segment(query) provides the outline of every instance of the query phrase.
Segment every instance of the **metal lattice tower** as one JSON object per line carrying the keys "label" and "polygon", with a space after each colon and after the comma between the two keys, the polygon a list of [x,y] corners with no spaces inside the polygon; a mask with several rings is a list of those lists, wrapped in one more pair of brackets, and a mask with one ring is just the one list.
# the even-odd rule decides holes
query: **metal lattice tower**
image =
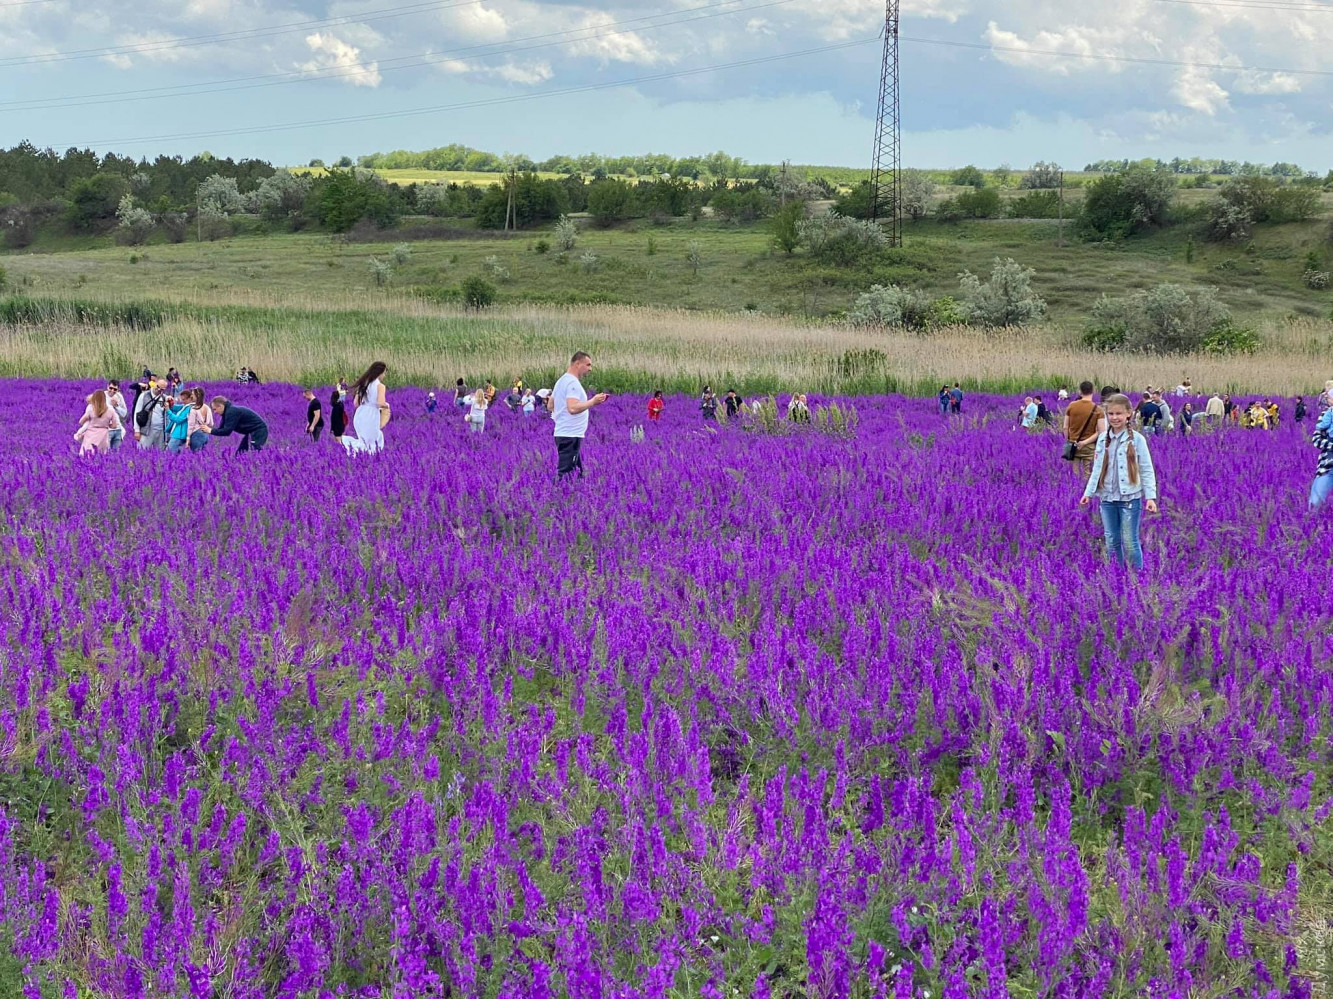
{"label": "metal lattice tower", "polygon": [[900,246],[902,238],[902,197],[900,89],[899,82],[899,16],[900,0],[886,0],[883,59],[872,165],[870,219],[884,222],[892,246]]}

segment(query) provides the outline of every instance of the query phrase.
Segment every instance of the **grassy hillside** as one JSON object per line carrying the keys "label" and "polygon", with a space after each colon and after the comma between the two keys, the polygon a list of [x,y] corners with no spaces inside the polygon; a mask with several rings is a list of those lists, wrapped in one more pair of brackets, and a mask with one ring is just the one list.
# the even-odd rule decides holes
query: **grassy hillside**
{"label": "grassy hillside", "polygon": [[[388,291],[445,299],[465,277],[481,274],[496,285],[500,302],[597,303],[818,316],[844,311],[871,284],[901,283],[942,295],[957,291],[960,270],[988,271],[995,256],[1012,257],[1036,270],[1035,285],[1050,305],[1052,322],[1063,328],[1078,328],[1098,295],[1122,293],[1164,281],[1215,287],[1237,315],[1256,321],[1329,315],[1333,292],[1305,289],[1302,276],[1309,251],[1332,257],[1327,221],[1260,227],[1246,245],[1203,243],[1182,225],[1119,243],[1058,242],[1056,221],[1013,221],[909,224],[904,247],[869,265],[843,268],[820,265],[802,251],[790,256],[772,249],[767,226],[683,221],[661,227],[642,222],[610,230],[586,229],[573,253],[537,252],[550,233],[533,231],[507,239],[456,239],[412,242],[408,261],[395,267]],[[263,302],[316,301],[333,294],[359,296],[369,306],[387,293],[375,284],[369,261],[390,256],[389,243],[352,243],[320,233],[240,237],[217,243],[116,247],[107,240],[39,240],[38,252],[0,256],[12,285],[29,294],[129,299],[148,297],[199,303],[232,301],[237,294]],[[690,245],[698,243],[701,261],[697,274],[688,259]],[[490,259],[510,276],[498,278]]]}

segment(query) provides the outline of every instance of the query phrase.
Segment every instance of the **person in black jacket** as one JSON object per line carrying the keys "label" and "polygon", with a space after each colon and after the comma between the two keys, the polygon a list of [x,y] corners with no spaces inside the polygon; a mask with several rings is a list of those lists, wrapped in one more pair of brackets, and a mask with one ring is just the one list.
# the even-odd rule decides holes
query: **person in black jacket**
{"label": "person in black jacket", "polygon": [[347,422],[344,402],[341,393],[338,388],[334,388],[331,395],[330,404],[331,431],[334,439],[339,442],[345,434]]}
{"label": "person in black jacket", "polygon": [[215,427],[209,432],[214,436],[228,436],[234,433],[242,436],[242,440],[237,453],[262,450],[267,441],[268,427],[264,420],[253,411],[247,408],[233,404],[225,396],[217,396],[210,403],[215,416]]}

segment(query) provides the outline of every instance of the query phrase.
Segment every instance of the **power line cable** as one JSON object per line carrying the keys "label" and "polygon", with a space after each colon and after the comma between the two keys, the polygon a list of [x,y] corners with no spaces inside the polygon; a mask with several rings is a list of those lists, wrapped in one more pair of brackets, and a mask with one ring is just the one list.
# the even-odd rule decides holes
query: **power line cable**
{"label": "power line cable", "polygon": [[1266,67],[1176,60],[1148,57],[1121,56],[1101,53],[1035,49],[1018,46],[1007,46],[984,43],[973,43],[942,39],[916,37],[903,35],[900,40],[914,43],[974,50],[1076,59],[1088,59],[1138,64],[1207,69],[1234,72],[1248,72],[1333,77],[1333,70],[1322,70]]}
{"label": "power line cable", "polygon": [[309,30],[320,27],[333,27],[350,23],[359,24],[442,10],[480,5],[484,0],[430,0],[400,7],[384,8],[359,14],[333,17],[266,27],[187,37],[147,43],[0,58],[0,68],[121,55],[131,55],[235,41],[244,41]]}
{"label": "power line cable", "polygon": [[[511,41],[517,43],[554,39],[531,45],[489,43],[334,67],[313,73],[297,72],[270,74],[166,87],[0,102],[0,112],[89,107],[143,100],[154,100],[229,92],[360,76],[372,71],[384,73],[437,65],[462,53],[479,52],[474,58],[488,58],[624,34],[636,30],[651,30],[791,4],[796,0],[774,0],[745,7],[736,7],[737,0],[719,0],[713,3],[678,11],[692,16],[674,18],[635,28],[622,27],[668,16],[659,13],[607,23],[521,37]],[[582,37],[564,38],[577,33]]]}
{"label": "power line cable", "polygon": [[574,95],[681,78],[799,58],[879,42],[878,37],[856,39],[818,47],[727,63],[553,90],[433,106],[240,128],[99,140],[88,142],[53,144],[57,147],[70,145],[89,147],[154,143],[170,141],[246,135],[315,127],[377,121],[504,105]]}
{"label": "power line cable", "polygon": [[1198,7],[1250,9],[1258,10],[1321,13],[1333,13],[1333,5],[1325,4],[1283,2],[1279,0],[1275,2],[1264,2],[1264,0],[1154,0],[1154,2]]}

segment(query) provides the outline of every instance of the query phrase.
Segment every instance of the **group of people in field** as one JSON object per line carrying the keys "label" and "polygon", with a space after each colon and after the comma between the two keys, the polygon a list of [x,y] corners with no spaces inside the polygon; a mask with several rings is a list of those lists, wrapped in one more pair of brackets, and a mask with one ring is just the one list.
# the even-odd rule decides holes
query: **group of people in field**
{"label": "group of people in field", "polygon": [[[1178,431],[1186,436],[1202,427],[1219,427],[1229,425],[1249,429],[1276,430],[1281,420],[1280,405],[1271,398],[1255,399],[1248,403],[1236,402],[1229,394],[1213,393],[1202,410],[1196,411],[1191,401],[1181,402],[1179,410],[1173,412],[1171,398],[1189,396],[1193,391],[1187,379],[1173,391],[1147,386],[1135,409],[1135,429],[1148,436]],[[1019,413],[1019,425],[1025,429],[1037,430],[1054,425],[1055,416],[1041,396],[1027,396]],[[1303,397],[1297,396],[1294,401],[1294,421],[1301,424],[1309,414]],[[1060,390],[1058,397],[1060,403],[1064,404],[1070,395],[1066,390]]]}
{"label": "group of people in field", "polygon": [[[1097,402],[1092,382],[1082,382],[1077,398],[1067,404],[1060,424],[1063,438],[1062,457],[1076,464],[1085,485],[1079,502],[1086,507],[1096,497],[1104,529],[1107,557],[1118,564],[1141,568],[1143,563],[1140,529],[1141,514],[1157,512],[1158,483],[1147,438],[1170,432],[1174,424],[1167,395],[1186,396],[1193,392],[1186,380],[1172,394],[1147,386],[1137,406],[1115,386],[1104,386]],[[1270,399],[1255,400],[1246,407],[1214,392],[1202,413],[1194,414],[1190,403],[1181,405],[1180,432],[1191,433],[1202,422],[1217,426],[1227,422],[1256,429],[1274,429],[1280,418],[1277,405]],[[1328,380],[1317,402],[1319,413],[1311,439],[1319,454],[1308,503],[1312,509],[1322,507],[1333,493],[1333,379]],[[1036,398],[1027,399],[1021,416],[1022,426],[1032,428],[1039,419]],[[1303,398],[1297,397],[1294,421],[1303,424],[1308,414]]]}
{"label": "group of people in field", "polygon": [[181,389],[182,379],[173,367],[166,376],[158,377],[149,372],[128,386],[131,396],[128,401],[118,379],[112,379],[88,396],[74,436],[82,454],[107,452],[118,449],[129,435],[140,450],[201,451],[213,437],[241,436],[240,451],[261,450],[268,440],[268,425],[252,410],[232,403],[225,395],[215,395],[210,401],[201,387]]}

